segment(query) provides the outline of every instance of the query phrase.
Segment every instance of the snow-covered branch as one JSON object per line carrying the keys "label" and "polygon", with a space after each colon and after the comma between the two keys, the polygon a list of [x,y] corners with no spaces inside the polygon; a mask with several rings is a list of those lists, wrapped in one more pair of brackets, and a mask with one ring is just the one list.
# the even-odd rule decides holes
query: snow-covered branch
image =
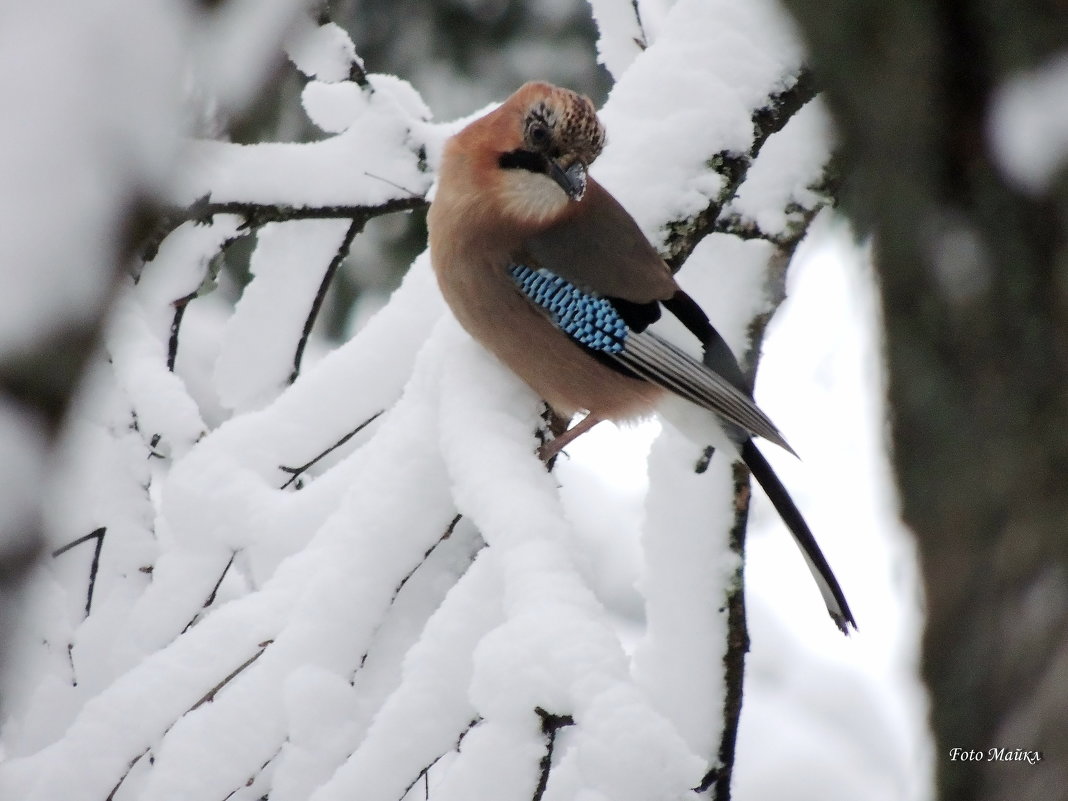
{"label": "snow-covered branch", "polygon": [[154,259],[163,240],[184,223],[191,222],[203,225],[213,224],[216,215],[235,215],[243,219],[238,231],[250,232],[266,224],[311,219],[346,219],[363,223],[378,216],[400,212],[411,211],[428,206],[425,196],[415,195],[389,199],[375,206],[351,205],[315,206],[292,206],[239,201],[213,202],[207,194],[185,208],[164,212],[158,225],[144,245],[141,255],[146,262]]}
{"label": "snow-covered branch", "polygon": [[[723,177],[723,187],[718,197],[712,199],[707,207],[691,217],[669,223],[664,249],[666,261],[677,271],[685,262],[701,240],[710,233],[717,232],[761,238],[778,244],[780,240],[775,233],[762,231],[756,223],[737,214],[730,214],[725,211],[735,199],[752,166],[769,138],[783,129],[790,120],[807,104],[815,99],[817,92],[811,73],[805,69],[793,76],[793,84],[788,88],[768,95],[767,104],[756,109],[752,117],[754,133],[750,147],[742,153],[723,151],[712,155],[709,162],[711,167]],[[799,237],[807,229],[807,225],[803,223],[797,226]],[[805,210],[814,213],[820,203]]]}
{"label": "snow-covered branch", "polygon": [[[654,447],[643,520],[585,508],[582,474],[563,459],[550,474],[535,454],[541,401],[470,339],[445,311],[425,254],[417,257],[388,303],[342,344],[326,342],[313,329],[329,289],[370,218],[425,207],[442,143],[460,123],[436,124],[414,88],[398,78],[366,72],[345,32],[331,23],[299,26],[286,41],[287,54],[306,77],[302,107],[326,137],[311,143],[188,142],[161,221],[144,246],[141,268],[125,280],[68,435],[47,530],[59,557],[41,568],[3,741],[0,796],[45,801],[378,799],[646,799],[728,795],[747,638],[739,580],[748,484],[721,449],[706,450],[667,428]],[[779,296],[767,290],[818,207],[829,140],[799,48],[772,5],[682,0],[660,10],[623,0],[593,4],[618,81],[603,111],[611,143],[593,170],[658,244],[736,352],[747,352]],[[615,580],[635,599],[629,608],[605,590],[597,527],[618,517],[619,548],[640,555],[640,598],[626,566]],[[220,266],[234,243],[254,237],[249,280],[239,289]],[[99,532],[95,555],[73,546],[84,531]]]}

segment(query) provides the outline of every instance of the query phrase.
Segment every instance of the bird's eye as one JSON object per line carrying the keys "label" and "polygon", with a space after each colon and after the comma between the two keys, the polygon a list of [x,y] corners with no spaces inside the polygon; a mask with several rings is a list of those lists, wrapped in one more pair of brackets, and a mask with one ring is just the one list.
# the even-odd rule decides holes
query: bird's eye
{"label": "bird's eye", "polygon": [[549,130],[545,125],[539,123],[533,125],[529,128],[528,135],[531,143],[537,147],[542,148],[548,145],[551,137]]}

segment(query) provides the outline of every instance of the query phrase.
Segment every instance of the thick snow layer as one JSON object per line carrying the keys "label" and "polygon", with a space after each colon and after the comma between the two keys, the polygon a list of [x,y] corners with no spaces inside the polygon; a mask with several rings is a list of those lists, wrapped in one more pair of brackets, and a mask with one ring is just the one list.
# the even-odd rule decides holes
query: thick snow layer
{"label": "thick snow layer", "polygon": [[295,351],[328,268],[336,257],[351,221],[310,219],[264,225],[257,233],[257,246],[250,263],[253,279],[245,289],[222,333],[221,349],[215,367],[216,386],[219,398],[226,407],[238,411],[261,407],[278,395],[295,369]]}
{"label": "thick snow layer", "polygon": [[762,233],[776,238],[790,233],[790,227],[799,223],[801,210],[812,210],[822,202],[821,197],[811,188],[822,183],[824,166],[829,158],[832,141],[830,119],[820,99],[805,104],[787,123],[781,131],[769,137],[750,169],[735,201],[728,205],[727,213],[736,213],[745,221],[752,221]]}
{"label": "thick snow layer", "polygon": [[[340,218],[258,225],[251,283],[241,292],[215,273],[219,251],[245,230],[247,205],[370,206],[428,192],[445,137],[471,118],[436,124],[414,88],[392,76],[369,75],[367,88],[345,80],[356,55],[341,29],[292,20],[293,5],[276,0],[256,12],[252,2],[229,3],[194,24],[211,28],[190,56],[190,93],[228,108],[261,79],[282,48],[309,80],[301,98],[310,119],[330,136],[312,144],[196,142],[185,148],[171,203],[233,202],[235,212],[179,227],[123,287],[51,475],[47,545],[52,551],[102,528],[105,533],[42,563],[32,581],[12,672],[4,680],[0,798],[139,801],[294,801],[531,798],[543,775],[548,721],[557,721],[545,800],[689,798],[716,759],[722,717],[726,598],[739,563],[726,541],[734,516],[729,450],[704,413],[670,418],[681,426],[644,427],[636,479],[614,478],[622,461],[591,470],[581,440],[550,474],[535,453],[541,406],[536,395],[461,330],[442,302],[426,253],[415,260],[398,291],[347,340],[306,361],[292,385],[287,380],[312,301],[351,221]],[[918,796],[915,720],[885,698],[909,696],[909,627],[865,593],[894,573],[839,569],[863,632],[844,642],[828,621],[804,566],[760,497],[754,496],[750,583],[754,648],[738,766],[739,797],[792,792],[759,772],[805,756],[814,795],[852,799],[870,775],[902,797]],[[618,80],[604,113],[610,145],[593,170],[656,238],[667,225],[718,202],[723,182],[711,165],[718,153],[744,154],[753,143],[753,112],[792,82],[803,56],[787,24],[771,3],[597,0],[601,55]],[[871,543],[868,517],[832,525],[828,505],[842,505],[841,477],[826,472],[847,458],[825,442],[828,431],[847,430],[844,445],[877,451],[875,411],[835,407],[829,392],[811,403],[838,413],[827,421],[797,400],[812,377],[789,372],[785,384],[761,383],[761,401],[807,462],[774,458],[836,566],[877,552],[877,565],[906,564],[893,545]],[[827,122],[814,104],[768,141],[729,213],[781,236],[819,201],[812,191],[828,153]],[[703,239],[678,276],[739,356],[747,355],[749,322],[771,309],[765,288],[774,245],[720,234]],[[805,329],[811,351],[858,341],[863,321],[829,314],[867,296],[826,282]],[[11,453],[38,449],[19,414],[3,411],[0,442]],[[781,609],[822,652],[817,657],[776,620]],[[858,652],[881,667],[875,678],[856,679]],[[705,473],[693,468],[709,443],[718,446]],[[686,331],[665,321],[665,334],[696,348]],[[32,457],[21,486],[38,481]],[[879,500],[857,489],[850,500]]]}
{"label": "thick snow layer", "polygon": [[[190,143],[187,155],[192,168],[182,177],[178,200],[186,204],[205,196],[218,203],[234,202],[310,206],[373,206],[404,195],[421,196],[429,188],[430,178],[420,167],[420,152],[425,137],[432,135],[424,118],[426,110],[412,97],[413,91],[405,82],[381,76],[363,91],[366,96],[347,129],[329,138],[314,143],[272,143],[243,145],[213,141]],[[335,119],[324,127],[330,130],[341,127]]]}
{"label": "thick snow layer", "polygon": [[748,150],[753,139],[752,111],[766,103],[769,93],[785,88],[802,63],[801,47],[778,7],[765,0],[739,4],[718,0],[678,0],[666,15],[655,45],[641,53],[613,88],[601,115],[608,131],[609,146],[593,168],[594,176],[619,198],[655,243],[665,222],[688,217],[707,207],[723,190],[723,179],[708,163],[720,152],[740,154]]}
{"label": "thick snow layer", "polygon": [[335,83],[347,80],[353,64],[359,64],[354,45],[346,32],[334,22],[316,26],[306,17],[291,30],[286,42],[287,54],[301,72],[320,81]]}

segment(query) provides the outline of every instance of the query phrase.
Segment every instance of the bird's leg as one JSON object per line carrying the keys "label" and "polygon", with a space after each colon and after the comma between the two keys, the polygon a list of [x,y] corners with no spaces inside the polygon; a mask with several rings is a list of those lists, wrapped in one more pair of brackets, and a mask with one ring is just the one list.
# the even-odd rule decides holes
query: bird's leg
{"label": "bird's leg", "polygon": [[540,446],[537,452],[542,461],[548,462],[556,456],[566,446],[601,421],[592,414],[588,414],[585,418],[576,425],[565,431],[550,441]]}

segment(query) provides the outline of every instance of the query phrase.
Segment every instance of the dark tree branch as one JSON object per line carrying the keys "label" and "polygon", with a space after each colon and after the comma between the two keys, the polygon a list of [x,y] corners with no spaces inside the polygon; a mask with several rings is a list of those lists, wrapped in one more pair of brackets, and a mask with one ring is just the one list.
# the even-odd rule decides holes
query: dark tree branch
{"label": "dark tree branch", "polygon": [[90,569],[85,609],[86,618],[90,613],[104,537],[106,533],[106,527],[100,527],[92,532],[77,539],[59,548],[52,552],[52,557],[55,558],[77,546],[95,538],[96,543]]}
{"label": "dark tree branch", "polygon": [[308,462],[298,467],[279,466],[279,470],[292,475],[279,489],[285,489],[298,480],[300,476],[328,455],[345,444],[351,439],[379,417],[385,411],[383,410],[376,413],[346,434],[339,440]]}
{"label": "dark tree branch", "polygon": [[712,788],[714,801],[730,801],[737,735],[743,696],[745,661],[750,645],[746,619],[742,562],[744,555],[748,515],[751,496],[749,472],[742,463],[735,463],[733,467],[734,477],[735,516],[729,539],[729,547],[739,558],[739,565],[726,599],[725,611],[727,615],[728,643],[723,659],[726,691],[723,712],[724,727],[718,754],[718,762],[711,768],[694,792],[703,793]]}
{"label": "dark tree branch", "polygon": [[640,33],[639,37],[633,39],[642,51],[648,48],[648,37],[643,23],[638,0],[631,0],[632,9]]}
{"label": "dark tree branch", "polygon": [[234,551],[220,575],[207,599],[205,601],[202,608],[207,608],[214,603],[217,593],[222,583],[233,564],[238,552]]}
{"label": "dark tree branch", "polygon": [[430,548],[426,550],[422,558],[401,580],[393,592],[390,603],[394,602],[405,585],[431,555],[441,544],[450,539],[456,527],[462,519],[462,515],[456,514],[440,537]]}
{"label": "dark tree branch", "polygon": [[[262,763],[258,771],[247,779],[243,786],[235,788],[224,797],[221,801],[227,801],[242,789],[251,787],[255,781],[256,777],[262,773],[281,753],[281,747],[278,750]],[[261,796],[260,801],[268,801],[268,795]]]}
{"label": "dark tree branch", "polygon": [[230,214],[241,216],[244,220],[240,230],[250,231],[269,223],[308,219],[346,219],[366,221],[378,216],[423,208],[429,204],[425,197],[413,193],[407,197],[395,198],[373,206],[296,206],[237,201],[213,202],[206,195],[184,209],[173,209],[163,214],[161,220],[150,236],[146,237],[142,250],[143,260],[148,261],[154,259],[163,240],[182,224],[190,221],[200,224],[211,224],[215,215]]}
{"label": "dark tree branch", "polygon": [[175,310],[170,329],[167,364],[169,370],[173,373],[178,350],[180,327],[187,307],[190,302],[205,293],[206,287],[213,286],[220,268],[220,261],[223,256],[232,245],[248,234],[243,233],[228,238],[224,241],[216,254],[209,262],[206,274],[200,285],[192,292],[172,302]]}
{"label": "dark tree branch", "polygon": [[178,299],[173,301],[174,313],[171,324],[168,345],[167,367],[170,372],[174,371],[179,341],[179,331],[187,305],[200,294],[198,289]]}
{"label": "dark tree branch", "polygon": [[[445,754],[443,753],[433,759],[428,765],[424,767],[408,785],[402,793],[399,800],[405,798],[414,786],[422,779],[426,780],[427,784],[427,796],[429,796],[429,791],[428,776],[429,772]],[[454,751],[458,751],[461,745],[463,740],[471,730],[481,722],[481,718],[474,718],[468,724],[460,733],[455,744]]]}
{"label": "dark tree branch", "polygon": [[303,356],[310,334],[323,304],[328,290],[337,271],[347,256],[356,235],[361,232],[367,219],[354,218],[350,224],[334,256],[329,264],[318,289],[308,314],[294,355],[293,368],[287,382],[292,384],[299,375]]}
{"label": "dark tree branch", "polygon": [[573,725],[575,722],[573,717],[569,715],[556,715],[548,712],[540,707],[536,707],[534,711],[541,720],[541,729],[546,738],[546,749],[539,763],[539,780],[532,797],[532,801],[541,801],[546,789],[552,765],[552,759],[557,732],[562,728]]}
{"label": "dark tree branch", "polygon": [[724,179],[724,186],[718,197],[694,217],[669,225],[663,256],[673,271],[677,271],[704,237],[714,232],[723,211],[735,197],[749,170],[768,138],[782,129],[791,118],[818,93],[810,71],[802,70],[791,87],[770,97],[767,105],[753,113],[754,139],[748,153],[721,152],[712,157],[710,164]]}
{"label": "dark tree branch", "polygon": [[119,790],[134,768],[142,758],[151,752],[151,748],[149,747],[136,757],[129,763],[126,771],[119,779],[107,796],[105,801],[114,801],[116,795]]}
{"label": "dark tree branch", "polygon": [[[359,55],[355,54],[350,66],[348,79],[367,91],[373,91],[368,81],[363,62]],[[326,0],[319,0],[317,7],[312,9],[317,26],[322,26],[333,22],[333,16],[331,12],[330,5]]]}
{"label": "dark tree branch", "polygon": [[[218,591],[223,581],[234,563],[238,551],[234,551],[227,563],[221,572],[213,588],[201,608],[206,609],[214,603]],[[188,631],[197,621],[200,617],[200,612],[197,612],[190,620],[183,629],[182,633]]]}
{"label": "dark tree branch", "polygon": [[[786,266],[822,203],[807,209],[799,206],[786,210],[797,215],[784,233],[773,235],[763,231],[752,221],[727,212],[767,140],[785,127],[788,121],[817,94],[815,82],[808,70],[803,70],[789,88],[770,97],[768,104],[753,113],[754,139],[749,151],[743,154],[719,153],[712,158],[711,165],[724,177],[724,186],[717,198],[695,216],[669,226],[663,256],[673,271],[678,271],[704,237],[711,233],[728,233],[743,239],[762,239],[774,246],[768,278],[769,308],[751,321],[749,328],[749,348],[739,361],[751,382],[755,371],[759,349],[768,321],[785,296],[785,276]],[[740,557],[739,568],[720,611],[727,615],[728,638],[724,655],[725,693],[720,744],[711,768],[694,791],[702,793],[712,790],[715,801],[729,801],[737,735],[743,696],[745,656],[749,648],[742,579],[745,536],[750,494],[748,470],[741,463],[734,465],[735,520],[730,533],[729,545]],[[695,465],[695,471],[702,474],[708,467],[713,451],[708,447]],[[833,185],[826,170],[823,185],[813,189],[829,191]]]}
{"label": "dark tree branch", "polygon": [[187,710],[186,714],[195,710],[206,703],[212,702],[219,691],[221,691],[225,686],[249,667],[264,654],[267,648],[273,641],[269,640],[259,643],[259,650],[236,668],[213,687]]}
{"label": "dark tree branch", "polygon": [[[181,717],[195,710],[204,704],[213,701],[216,694],[231,681],[256,661],[265,651],[272,641],[269,640],[259,644],[260,650],[253,655],[224,678],[189,708]],[[125,772],[118,780],[107,797],[105,801],[113,801],[117,793],[126,780],[137,763],[145,756],[151,753],[151,747],[147,748],[130,762]],[[165,730],[164,734],[173,727],[173,723]]]}
{"label": "dark tree branch", "polygon": [[[414,575],[420,569],[439,546],[451,539],[456,527],[462,519],[462,515],[457,513],[450,522],[438,540],[425,551],[423,556],[400,581],[394,590],[389,603],[394,604],[403,588]],[[365,651],[356,670],[357,673],[362,670],[370,654],[370,649]],[[481,540],[478,549],[485,547],[485,543]]]}

